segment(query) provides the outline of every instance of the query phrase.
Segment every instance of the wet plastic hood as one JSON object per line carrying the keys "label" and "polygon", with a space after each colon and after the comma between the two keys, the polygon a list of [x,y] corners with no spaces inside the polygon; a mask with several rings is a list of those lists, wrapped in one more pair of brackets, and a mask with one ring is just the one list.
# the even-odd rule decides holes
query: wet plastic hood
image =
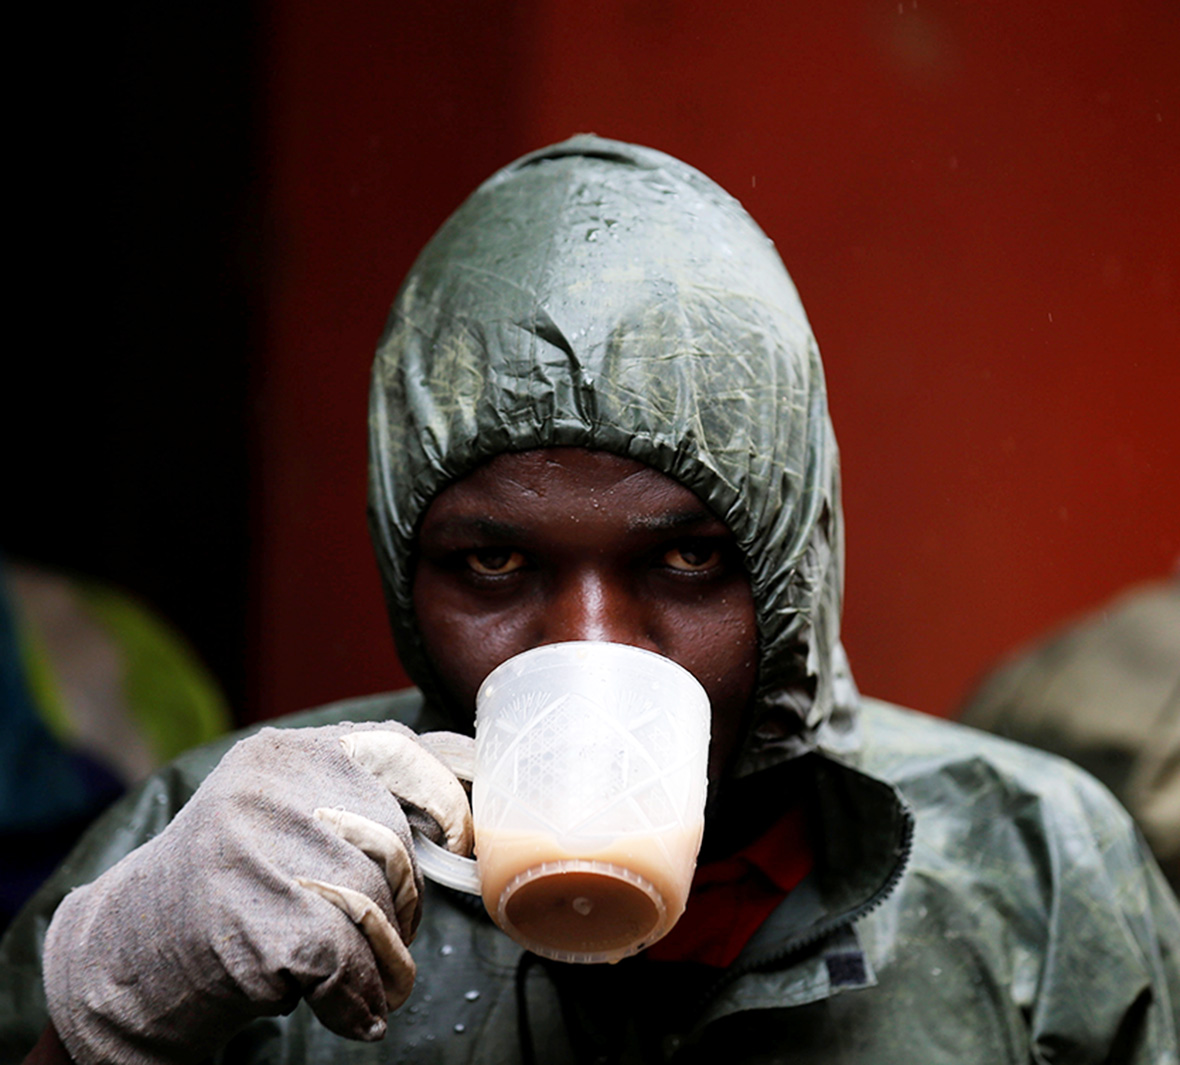
{"label": "wet plastic hood", "polygon": [[856,697],[838,640],[843,562],[837,450],[829,419],[819,352],[798,295],[773,245],[735,199],[698,171],[660,152],[582,135],[524,157],[493,175],[462,204],[423,250],[397,295],[374,362],[370,411],[370,522],[399,653],[408,672],[431,698],[439,692],[420,644],[410,600],[415,529],[432,498],[445,486],[498,453],[561,445],[601,449],[645,462],[687,486],[732,529],[749,570],[759,623],[760,675],[741,770],[752,771],[815,746],[840,746]]}

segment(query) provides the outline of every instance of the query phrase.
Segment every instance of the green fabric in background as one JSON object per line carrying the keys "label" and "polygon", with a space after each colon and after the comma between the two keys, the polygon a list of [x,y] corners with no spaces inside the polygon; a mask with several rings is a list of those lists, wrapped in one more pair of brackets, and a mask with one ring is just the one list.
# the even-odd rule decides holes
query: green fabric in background
{"label": "green fabric in background", "polygon": [[219,686],[190,646],[165,622],[128,596],[100,584],[85,584],[80,591],[87,610],[113,635],[121,650],[124,663],[124,689],[128,705],[160,765],[188,749],[210,740],[231,728],[231,714]]}

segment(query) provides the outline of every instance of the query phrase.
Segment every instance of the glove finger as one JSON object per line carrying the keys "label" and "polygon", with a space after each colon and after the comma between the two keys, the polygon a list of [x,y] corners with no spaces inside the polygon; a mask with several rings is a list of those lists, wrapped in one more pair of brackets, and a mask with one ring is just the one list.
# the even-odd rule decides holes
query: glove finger
{"label": "glove finger", "polygon": [[[366,895],[348,888],[298,876],[296,882],[336,906],[358,926],[372,949],[384,989],[387,1007],[391,1011],[403,1004],[411,992],[416,974],[416,966],[407,948],[380,907]],[[332,1010],[327,1000],[314,1003],[317,1014],[334,1030],[340,1030],[331,1022]]]}
{"label": "glove finger", "polygon": [[398,800],[421,809],[435,820],[443,830],[446,847],[457,854],[470,854],[473,838],[471,813],[465,790],[456,777],[441,762],[414,739],[392,731],[357,731],[340,738],[344,749],[351,758],[379,779]]}
{"label": "glove finger", "polygon": [[313,815],[342,839],[356,847],[383,867],[385,878],[392,892],[398,929],[404,942],[411,943],[415,927],[419,896],[413,862],[401,837],[391,829],[370,819],[343,809],[316,808]]}
{"label": "glove finger", "polygon": [[471,780],[474,769],[475,749],[475,741],[471,736],[448,731],[435,731],[418,734],[417,738],[419,743],[462,780]]}

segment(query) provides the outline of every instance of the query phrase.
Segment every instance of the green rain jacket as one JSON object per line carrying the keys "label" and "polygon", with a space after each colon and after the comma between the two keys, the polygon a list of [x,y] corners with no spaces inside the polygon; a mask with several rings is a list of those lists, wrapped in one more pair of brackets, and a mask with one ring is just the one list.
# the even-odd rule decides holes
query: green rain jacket
{"label": "green rain jacket", "polygon": [[[760,929],[728,971],[636,957],[612,966],[561,966],[522,952],[468,899],[428,884],[421,927],[412,949],[419,971],[414,992],[379,1044],[349,1043],[328,1033],[302,1004],[289,1017],[256,1022],[233,1038],[220,1057],[226,1062],[846,1062],[850,1063],[1177,1062],[1177,1009],[1180,1004],[1180,908],[1123,810],[1095,780],[1058,758],[859,696],[839,645],[842,555],[837,456],[817,349],[800,302],[772,245],[736,202],[696,171],[658,152],[584,136],[518,160],[481,186],[429,243],[400,291],[375,363],[371,407],[371,522],[398,649],[419,690],[344,703],[284,720],[286,726],[397,718],[419,730],[460,725],[422,653],[410,599],[414,530],[439,489],[499,452],[565,445],[604,449],[651,464],[692,489],[733,531],[749,572],[758,615],[761,671],[739,761],[722,787],[772,796],[803,788],[811,814],[816,868]],[[51,912],[69,886],[87,881],[165,826],[228,747],[228,740],[184,756],[105,816],[20,918],[3,945],[0,975],[0,1054],[14,1056],[32,1044],[44,1023],[38,952]]]}
{"label": "green rain jacket", "polygon": [[1070,621],[1001,661],[966,702],[960,721],[1069,758],[1104,782],[1134,816],[1174,889],[1180,890],[1180,574],[1126,588],[1102,606]]}

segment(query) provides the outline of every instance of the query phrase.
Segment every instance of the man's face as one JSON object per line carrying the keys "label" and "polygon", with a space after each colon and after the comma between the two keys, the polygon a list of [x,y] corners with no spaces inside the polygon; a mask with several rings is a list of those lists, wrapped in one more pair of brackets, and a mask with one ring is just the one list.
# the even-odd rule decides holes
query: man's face
{"label": "man's face", "polygon": [[426,650],[449,694],[473,715],[478,686],[494,667],[516,654],[540,645],[572,640],[613,641],[656,651],[688,669],[706,689],[713,707],[709,777],[716,780],[732,755],[754,689],[757,669],[757,636],[752,594],[729,530],[689,490],[648,466],[612,454],[578,448],[555,448],[500,455],[440,493],[427,510],[420,530],[413,590],[414,607]]}

